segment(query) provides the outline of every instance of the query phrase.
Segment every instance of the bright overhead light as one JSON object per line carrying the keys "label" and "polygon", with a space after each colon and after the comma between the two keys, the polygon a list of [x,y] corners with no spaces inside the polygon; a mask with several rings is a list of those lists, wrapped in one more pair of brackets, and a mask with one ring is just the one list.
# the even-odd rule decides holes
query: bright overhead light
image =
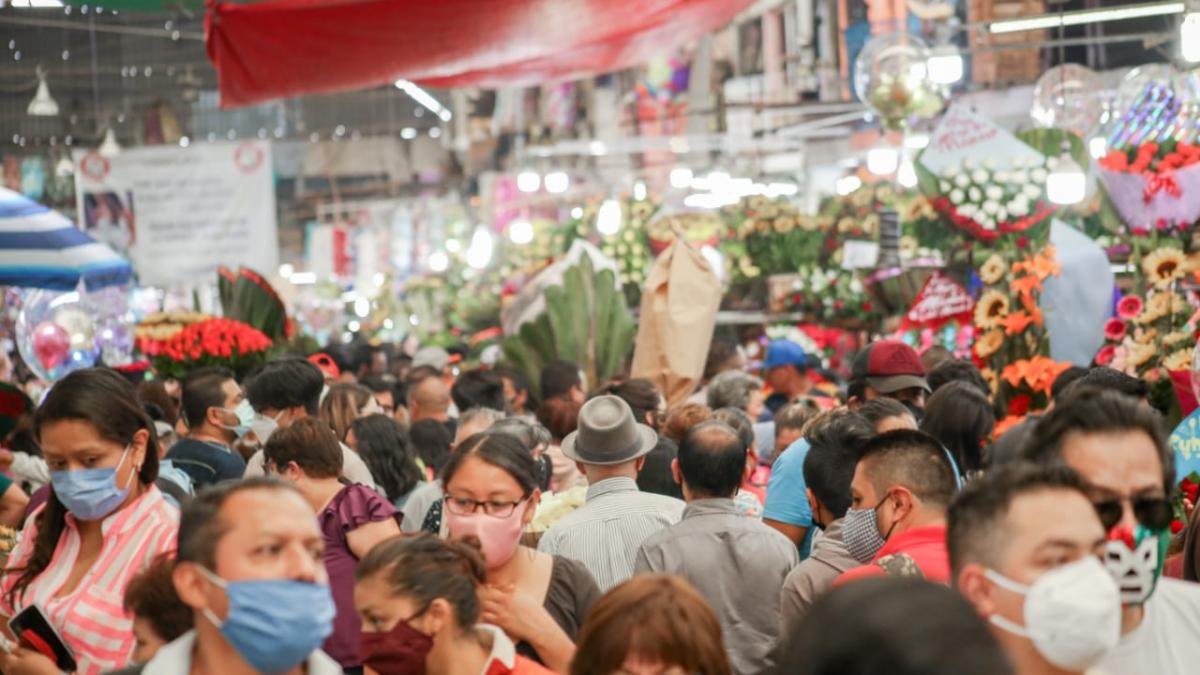
{"label": "bright overhead light", "polygon": [[688,188],[693,178],[693,173],[690,168],[682,167],[678,167],[671,170],[669,176],[670,183],[674,188],[681,189]]}
{"label": "bright overhead light", "polygon": [[526,193],[531,193],[535,192],[540,188],[541,182],[541,177],[537,172],[530,170],[519,172],[517,176],[517,186],[519,191]]}
{"label": "bright overhead light", "polygon": [[530,221],[523,219],[519,219],[510,223],[508,227],[508,235],[511,242],[515,244],[522,245],[532,242],[534,238],[534,228]]}
{"label": "bright overhead light", "polygon": [[862,181],[857,175],[851,174],[838,179],[835,185],[836,192],[841,196],[847,196],[862,187]]}
{"label": "bright overhead light", "polygon": [[589,143],[589,153],[594,156],[602,156],[608,153],[606,145],[603,141],[594,140]]}
{"label": "bright overhead light", "polygon": [[39,83],[35,96],[30,102],[27,107],[27,114],[31,116],[46,116],[50,117],[59,115],[59,107],[56,101],[51,97],[44,74],[39,67],[38,72],[38,77]]}
{"label": "bright overhead light", "polygon": [[417,137],[418,133],[416,129],[412,127],[406,127],[401,130],[400,135],[402,139],[409,140],[415,139]]}
{"label": "bright overhead light", "polygon": [[1108,145],[1106,137],[1098,136],[1091,139],[1088,144],[1089,152],[1093,158],[1100,159],[1108,154]]}
{"label": "bright overhead light", "polygon": [[289,280],[293,285],[310,285],[316,283],[317,277],[315,273],[309,272],[298,272],[293,274],[292,274]]}
{"label": "bright overhead light", "polygon": [[604,236],[611,236],[616,234],[620,230],[621,226],[622,213],[620,203],[616,200],[611,198],[604,201],[601,205],[598,211],[596,225],[597,231]]}
{"label": "bright overhead light", "polygon": [[928,134],[920,133],[913,133],[904,137],[904,146],[909,149],[916,150],[922,149],[928,146],[930,141]]}
{"label": "bright overhead light", "polygon": [[456,239],[450,239],[445,242],[445,250],[451,253],[458,253],[461,249],[461,242]]}
{"label": "bright overhead light", "polygon": [[370,314],[371,304],[368,298],[359,296],[354,302],[354,311],[356,315],[362,318],[366,318]]}
{"label": "bright overhead light", "polygon": [[62,0],[10,0],[9,5],[14,8],[60,8],[64,6]]}
{"label": "bright overhead light", "polygon": [[779,182],[774,182],[766,185],[766,190],[767,196],[773,197],[780,196],[792,196],[798,193],[798,187],[795,183]]}
{"label": "bright overhead light", "polygon": [[493,241],[491,235],[484,226],[478,226],[475,230],[465,256],[468,266],[474,269],[484,269],[491,261],[493,250]]}
{"label": "bright overhead light", "polygon": [[103,157],[110,158],[118,156],[121,152],[121,148],[117,140],[113,128],[109,126],[98,149],[98,153]]}
{"label": "bright overhead light", "polygon": [[876,175],[889,175],[895,173],[899,165],[899,153],[896,148],[888,146],[880,146],[872,148],[868,151],[866,160],[868,171]]}
{"label": "bright overhead light", "polygon": [[936,84],[947,85],[952,85],[962,80],[964,73],[963,57],[956,47],[949,44],[934,46],[928,61],[928,71],[930,80]]}
{"label": "bright overhead light", "polygon": [[434,272],[444,272],[448,267],[449,263],[449,259],[446,253],[438,251],[431,254],[428,261],[429,269]]}
{"label": "bright overhead light", "polygon": [[1047,175],[1046,182],[1046,193],[1049,200],[1057,204],[1064,205],[1076,204],[1083,201],[1086,195],[1087,177],[1083,170],[1069,153],[1069,147],[1064,143],[1063,153]]}
{"label": "bright overhead light", "polygon": [[647,189],[646,184],[642,181],[636,181],[633,187],[633,196],[636,201],[644,201],[647,197]]}
{"label": "bright overhead light", "polygon": [[1185,15],[1180,27],[1180,41],[1181,55],[1184,60],[1190,63],[1200,62],[1200,12],[1191,12]]}
{"label": "bright overhead light", "polygon": [[360,322],[356,320],[353,320],[347,323],[347,329],[351,332],[358,332],[361,328]]}
{"label": "bright overhead light", "polygon": [[899,185],[906,188],[911,188],[916,186],[918,182],[918,178],[915,169],[914,163],[910,159],[906,159],[901,164],[897,172],[896,178]]}
{"label": "bright overhead light", "polygon": [[570,181],[569,177],[564,171],[554,171],[547,174],[544,178],[544,185],[547,192],[558,194],[566,192],[569,187]]}
{"label": "bright overhead light", "polygon": [[571,209],[570,214],[573,219],[578,219],[582,217],[584,212],[582,207],[576,206]]}
{"label": "bright overhead light", "polygon": [[435,114],[443,121],[450,121],[452,118],[452,112],[444,106],[435,98],[419,86],[408,80],[401,79],[394,82],[395,86],[403,91],[421,105]]}
{"label": "bright overhead light", "polygon": [[280,277],[286,279],[290,279],[295,272],[294,265],[286,263],[279,266],[278,272]]}
{"label": "bright overhead light", "polygon": [[991,34],[1000,34],[1122,20],[1183,13],[1186,9],[1185,2],[1157,2],[1089,10],[1082,10],[1057,14],[1026,18],[1019,18],[992,22],[988,27]]}
{"label": "bright overhead light", "polygon": [[183,148],[189,147],[190,143],[190,138],[187,136],[181,136],[179,140],[179,146]]}

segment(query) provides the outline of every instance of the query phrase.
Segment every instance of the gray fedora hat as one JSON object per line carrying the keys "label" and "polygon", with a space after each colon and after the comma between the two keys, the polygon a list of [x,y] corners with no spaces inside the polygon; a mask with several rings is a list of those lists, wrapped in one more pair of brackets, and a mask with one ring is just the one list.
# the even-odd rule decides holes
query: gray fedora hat
{"label": "gray fedora hat", "polygon": [[648,426],[636,422],[629,406],[622,398],[606,395],[591,399],[581,407],[578,417],[578,429],[563,440],[561,448],[565,456],[577,462],[594,465],[611,465],[624,463],[641,457],[650,452],[658,443],[657,433]]}

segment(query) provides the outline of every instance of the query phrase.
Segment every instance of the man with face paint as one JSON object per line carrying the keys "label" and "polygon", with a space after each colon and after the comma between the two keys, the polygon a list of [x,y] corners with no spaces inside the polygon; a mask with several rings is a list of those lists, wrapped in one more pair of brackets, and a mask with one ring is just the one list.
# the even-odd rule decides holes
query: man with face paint
{"label": "man with face paint", "polygon": [[341,675],[343,669],[319,649],[332,630],[335,609],[323,560],[323,539],[313,510],[295,488],[274,478],[256,478],[238,482],[226,482],[208,489],[186,506],[181,516],[177,560],[172,579],[181,600],[194,610],[195,629],[161,648],[142,670],[142,675],[179,675],[193,673],[300,675]]}
{"label": "man with face paint", "polygon": [[948,542],[955,586],[988,622],[1017,672],[1026,675],[1083,675],[1120,640],[1121,609],[1118,588],[1099,560],[1105,546],[1105,532],[1077,473],[1067,468],[1014,463],[996,469],[969,483],[949,509]]}
{"label": "man with face paint", "polygon": [[924,408],[926,396],[931,393],[920,358],[912,347],[897,340],[881,340],[869,344],[856,355],[848,387],[848,403],[853,410],[863,403],[883,397],[891,398],[899,401],[909,408],[919,422]]}
{"label": "man with face paint", "polygon": [[[318,367],[300,357],[278,359],[267,364],[246,383],[246,397],[255,412],[249,428],[259,444],[259,450],[249,459],[244,476],[248,478],[264,475],[264,456],[261,448],[276,429],[286,427],[298,420],[317,415],[325,380]],[[342,444],[343,463],[342,476],[351,482],[376,487],[366,463],[354,451]]]}
{"label": "man with face paint", "polygon": [[182,411],[189,430],[187,437],[172,446],[166,457],[178,468],[188,474],[197,489],[225,480],[242,478],[246,467],[245,460],[231,449],[233,443],[248,432],[255,413],[245,398],[231,371],[223,368],[206,368],[191,372],[182,384]]}
{"label": "man with face paint", "polygon": [[883,575],[924,578],[939,583],[948,583],[950,575],[946,543],[946,509],[958,490],[955,473],[942,447],[935,439],[919,431],[897,430],[876,436],[864,446],[851,483],[851,504],[845,515],[843,537],[848,553],[863,565],[844,573],[835,581],[835,586],[866,577]]}
{"label": "man with face paint", "polygon": [[1122,637],[1118,646],[1099,662],[1097,667],[1108,675],[1193,673],[1200,659],[1200,586],[1161,577],[1171,520],[1170,494],[1175,484],[1174,456],[1167,444],[1158,414],[1134,398],[1112,391],[1083,387],[1069,393],[1038,424],[1022,455],[1043,464],[1065,464],[1080,474],[1107,534],[1103,563],[1119,586],[1122,603]]}

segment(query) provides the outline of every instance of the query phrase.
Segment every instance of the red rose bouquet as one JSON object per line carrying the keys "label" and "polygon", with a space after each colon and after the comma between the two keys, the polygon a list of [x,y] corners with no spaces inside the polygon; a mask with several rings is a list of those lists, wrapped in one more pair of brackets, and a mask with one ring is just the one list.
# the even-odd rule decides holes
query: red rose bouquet
{"label": "red rose bouquet", "polygon": [[1102,176],[1109,195],[1117,210],[1135,234],[1145,234],[1155,230],[1168,230],[1190,227],[1200,216],[1200,201],[1193,196],[1200,187],[1200,145],[1169,141],[1161,144],[1148,142],[1125,149],[1114,150],[1099,161]]}
{"label": "red rose bouquet", "polygon": [[213,318],[189,325],[168,339],[161,341],[142,341],[138,345],[151,360],[159,376],[181,378],[195,368],[214,366],[226,367],[241,376],[265,362],[274,343],[264,333],[242,322],[221,318]]}

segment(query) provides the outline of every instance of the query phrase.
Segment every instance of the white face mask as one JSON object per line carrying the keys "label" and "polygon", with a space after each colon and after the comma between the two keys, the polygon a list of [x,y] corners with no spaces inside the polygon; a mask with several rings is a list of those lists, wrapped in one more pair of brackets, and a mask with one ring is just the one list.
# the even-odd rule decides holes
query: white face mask
{"label": "white face mask", "polygon": [[257,412],[250,424],[250,429],[255,435],[261,444],[265,444],[271,435],[278,427],[278,421],[284,411],[280,411],[275,417],[269,417]]}
{"label": "white face mask", "polygon": [[1032,641],[1040,654],[1053,665],[1070,670],[1086,670],[1119,643],[1121,628],[1121,606],[1119,589],[1100,561],[1091,555],[1080,560],[1061,566],[1043,574],[1030,587],[1017,583],[992,570],[984,572],[987,578],[1002,588],[1024,596],[1024,627],[996,614],[988,618],[990,622],[1001,629]]}

